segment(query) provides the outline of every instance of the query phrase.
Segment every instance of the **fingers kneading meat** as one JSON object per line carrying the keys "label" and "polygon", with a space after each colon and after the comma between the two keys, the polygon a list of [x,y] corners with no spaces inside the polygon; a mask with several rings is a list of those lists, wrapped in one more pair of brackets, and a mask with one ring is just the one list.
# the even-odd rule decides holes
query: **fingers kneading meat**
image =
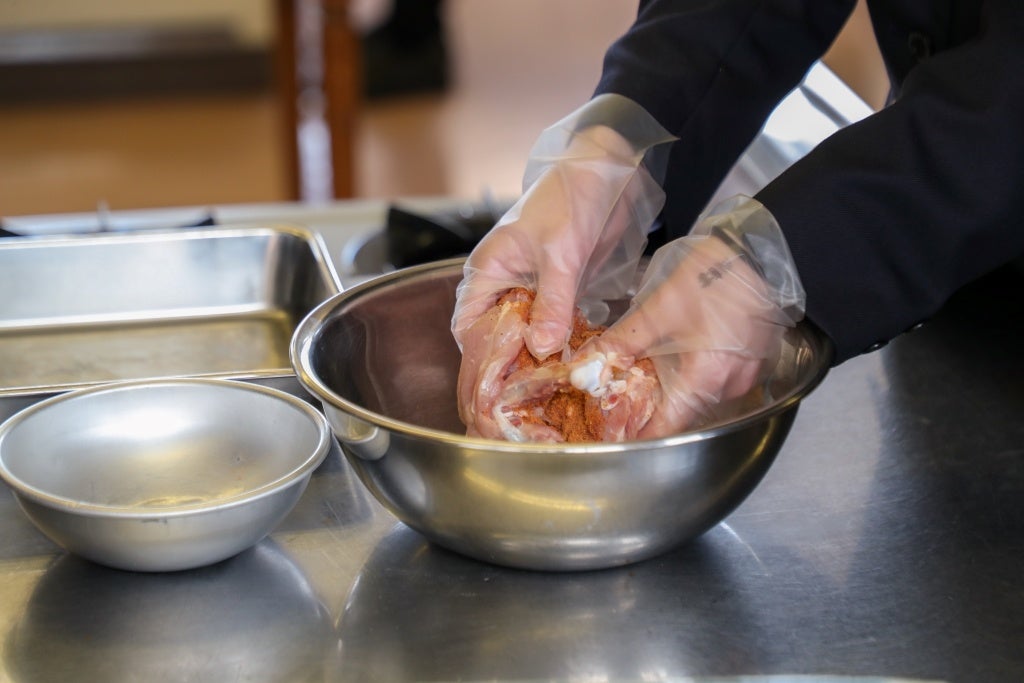
{"label": "fingers kneading meat", "polygon": [[653,364],[650,360],[584,350],[581,356],[570,358],[588,340],[601,334],[605,328],[591,326],[577,310],[568,351],[537,360],[528,350],[524,341],[534,294],[525,288],[514,288],[505,293],[489,311],[474,323],[464,341],[464,358],[459,380],[460,414],[470,436],[517,441],[548,442],[577,442],[624,441],[634,438],[652,416],[660,388]]}

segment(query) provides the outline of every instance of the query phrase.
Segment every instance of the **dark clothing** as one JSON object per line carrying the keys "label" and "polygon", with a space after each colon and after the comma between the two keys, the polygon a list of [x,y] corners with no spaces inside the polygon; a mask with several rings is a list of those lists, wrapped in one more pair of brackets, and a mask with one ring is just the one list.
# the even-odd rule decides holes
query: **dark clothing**
{"label": "dark clothing", "polygon": [[[868,0],[868,7],[893,86],[893,101],[885,109],[837,132],[756,195],[781,223],[807,294],[807,315],[837,343],[837,363],[886,341],[936,312],[956,289],[1024,253],[1024,230],[1018,225],[1024,194],[1024,3],[1019,0]],[[652,0],[641,3],[635,26],[609,49],[597,93],[617,92],[638,102],[679,138],[672,148],[665,183],[667,201],[663,217],[669,239],[684,234],[773,109],[831,44],[855,6],[854,0]]]}

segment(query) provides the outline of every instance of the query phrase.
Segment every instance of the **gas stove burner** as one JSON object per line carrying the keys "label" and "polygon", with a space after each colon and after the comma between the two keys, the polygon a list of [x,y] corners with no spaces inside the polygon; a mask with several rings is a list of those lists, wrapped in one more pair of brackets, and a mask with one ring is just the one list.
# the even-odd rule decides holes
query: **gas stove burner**
{"label": "gas stove burner", "polygon": [[396,205],[389,206],[384,228],[347,245],[342,255],[341,271],[351,276],[374,275],[423,263],[467,255],[500,218],[510,205],[498,206],[492,201],[483,205],[469,204],[442,211],[425,214],[413,212]]}

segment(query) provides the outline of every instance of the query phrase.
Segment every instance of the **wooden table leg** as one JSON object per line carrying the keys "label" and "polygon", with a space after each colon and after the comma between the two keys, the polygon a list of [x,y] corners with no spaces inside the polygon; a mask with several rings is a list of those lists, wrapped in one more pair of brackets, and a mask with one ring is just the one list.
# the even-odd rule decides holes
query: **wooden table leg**
{"label": "wooden table leg", "polygon": [[325,97],[325,109],[324,114],[331,138],[331,158],[333,191],[336,198],[352,197],[355,192],[354,162],[357,121],[361,88],[361,56],[359,40],[349,21],[347,0],[323,0],[323,89]]}
{"label": "wooden table leg", "polygon": [[287,192],[291,198],[297,200],[302,198],[302,186],[298,137],[299,113],[299,101],[297,36],[298,24],[296,16],[297,10],[295,0],[275,0],[275,76],[281,121]]}
{"label": "wooden table leg", "polygon": [[[322,171],[331,174],[330,192],[334,198],[349,198],[355,195],[355,139],[361,88],[361,53],[359,39],[348,18],[348,0],[275,0],[275,18],[277,30],[276,65],[285,149],[284,153],[288,191],[296,199],[310,199],[309,187],[322,187],[324,183],[303,176]],[[305,160],[299,134],[300,126],[311,116],[321,116],[329,136],[330,150],[315,150],[316,160]],[[303,106],[303,101],[322,101],[322,111]],[[308,98],[309,92],[318,91],[319,98]],[[320,159],[325,159],[329,168],[321,169]]]}

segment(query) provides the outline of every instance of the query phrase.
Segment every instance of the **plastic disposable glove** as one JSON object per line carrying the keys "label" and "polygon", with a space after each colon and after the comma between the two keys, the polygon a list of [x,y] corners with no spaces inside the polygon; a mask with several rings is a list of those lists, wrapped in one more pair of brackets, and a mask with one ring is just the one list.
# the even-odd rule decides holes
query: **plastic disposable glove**
{"label": "plastic disposable glove", "polygon": [[[576,306],[591,307],[602,300],[622,297],[633,282],[648,234],[664,202],[664,193],[644,164],[645,154],[654,146],[673,139],[646,111],[629,99],[616,95],[602,95],[543,132],[530,154],[523,182],[524,194],[468,256],[458,293],[451,328],[463,354],[459,380],[459,408],[470,435],[480,434],[476,419],[490,420],[501,386],[502,373],[524,343],[537,359],[566,350]],[[495,321],[481,320],[503,293],[520,286],[537,294],[527,314]]]}
{"label": "plastic disposable glove", "polygon": [[530,154],[523,182],[524,193],[473,251],[465,264],[465,277],[459,287],[452,325],[454,336],[464,351],[468,328],[507,290],[522,286],[536,293],[526,337],[527,347],[539,358],[561,350],[568,339],[575,306],[623,296],[632,281],[650,229],[664,203],[664,192],[641,162],[650,147],[673,139],[646,111],[630,100],[617,95],[602,95],[543,132]]}
{"label": "plastic disposable glove", "polygon": [[614,356],[653,359],[662,391],[652,416],[638,438],[654,438],[675,433],[706,420],[723,417],[721,409],[728,402],[748,394],[775,366],[785,332],[803,317],[805,295],[781,230],[769,211],[756,200],[738,196],[716,207],[711,215],[701,220],[689,235],[666,244],[655,253],[628,311],[602,335],[580,349],[574,360],[573,385],[591,391],[600,390],[602,369]]}

